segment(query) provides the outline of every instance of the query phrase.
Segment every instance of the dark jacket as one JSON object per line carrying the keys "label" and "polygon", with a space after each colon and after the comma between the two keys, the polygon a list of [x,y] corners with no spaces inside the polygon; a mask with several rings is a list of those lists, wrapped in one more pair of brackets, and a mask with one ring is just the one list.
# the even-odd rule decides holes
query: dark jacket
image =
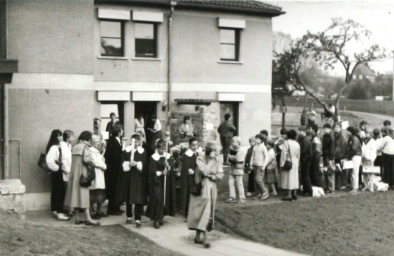
{"label": "dark jacket", "polygon": [[333,136],[331,133],[327,133],[323,135],[322,142],[322,156],[329,159],[330,160],[334,160],[335,154],[335,141]]}
{"label": "dark jacket", "polygon": [[355,136],[350,136],[348,141],[347,148],[346,157],[349,161],[350,160],[356,155],[360,155],[361,157],[361,143],[359,139]]}
{"label": "dark jacket", "polygon": [[116,125],[121,123],[118,121],[116,121],[113,125],[111,121],[110,122],[108,122],[106,127],[106,131],[109,132],[109,136],[111,136],[114,128],[115,126]]}
{"label": "dark jacket", "polygon": [[219,125],[218,130],[217,130],[221,137],[232,137],[236,131],[236,128],[228,121],[224,121]]}
{"label": "dark jacket", "polygon": [[300,143],[301,155],[300,160],[303,161],[308,161],[312,160],[313,154],[312,137],[310,136],[306,136],[298,143]]}
{"label": "dark jacket", "polygon": [[335,159],[337,160],[341,160],[345,158],[346,156],[347,142],[348,142],[346,137],[345,136],[342,132],[336,132],[334,133],[335,145]]}
{"label": "dark jacket", "polygon": [[251,146],[247,151],[247,153],[245,157],[244,168],[246,173],[247,172],[251,170],[251,168],[250,163],[253,151],[253,146]]}

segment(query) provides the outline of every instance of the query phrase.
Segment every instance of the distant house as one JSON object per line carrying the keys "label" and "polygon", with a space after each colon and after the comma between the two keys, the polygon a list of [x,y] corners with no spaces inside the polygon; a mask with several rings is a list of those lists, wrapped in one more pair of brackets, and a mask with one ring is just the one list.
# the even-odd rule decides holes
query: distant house
{"label": "distant house", "polygon": [[375,83],[376,79],[376,75],[377,76],[374,70],[370,68],[367,64],[361,64],[355,70],[353,79],[356,81],[360,81],[364,79],[366,79],[370,81],[371,83]]}

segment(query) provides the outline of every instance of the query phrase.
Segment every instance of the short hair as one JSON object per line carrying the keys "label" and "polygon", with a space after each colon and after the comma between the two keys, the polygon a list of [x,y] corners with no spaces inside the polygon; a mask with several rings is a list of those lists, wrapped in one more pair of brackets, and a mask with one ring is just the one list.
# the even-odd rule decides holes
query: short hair
{"label": "short hair", "polygon": [[196,141],[198,142],[197,138],[193,137],[192,136],[189,140],[189,145],[190,145],[195,141]]}
{"label": "short hair", "polygon": [[372,133],[374,137],[378,137],[380,134],[380,133],[379,129],[375,128],[375,130],[374,128]]}
{"label": "short hair", "polygon": [[317,124],[313,124],[311,127],[315,134],[317,134],[317,133],[319,129],[319,128]]}
{"label": "short hair", "polygon": [[214,147],[217,147],[217,143],[214,141],[209,141],[211,142],[207,142],[205,146],[205,155],[209,156],[213,150]]}
{"label": "short hair", "polygon": [[91,141],[92,139],[92,133],[89,131],[84,131],[79,135],[78,140],[85,141]]}
{"label": "short hair", "polygon": [[287,129],[283,128],[280,130],[280,135],[286,135],[287,133]]}
{"label": "short hair", "polygon": [[133,133],[131,136],[131,138],[137,140],[141,140],[141,135],[138,133]]}
{"label": "short hair", "polygon": [[231,117],[231,114],[230,113],[226,113],[224,116],[224,118],[227,122]]}
{"label": "short hair", "polygon": [[112,136],[116,137],[119,136],[120,132],[122,131],[123,127],[120,123],[117,123],[113,128],[112,132]]}
{"label": "short hair", "polygon": [[267,130],[263,130],[259,132],[261,133],[260,134],[267,136],[268,136],[268,131]]}
{"label": "short hair", "polygon": [[384,126],[391,126],[391,121],[387,120],[384,120],[383,123]]}
{"label": "short hair", "polygon": [[187,116],[184,116],[183,120],[184,124],[187,120],[191,120],[190,116],[186,115]]}
{"label": "short hair", "polygon": [[164,147],[165,149],[166,143],[163,139],[162,139],[158,139],[155,144],[156,149],[157,149]]}
{"label": "short hair", "polygon": [[296,140],[297,136],[297,132],[293,129],[290,129],[287,133],[287,138],[292,140]]}
{"label": "short hair", "polygon": [[234,136],[233,139],[233,141],[237,142],[240,146],[241,144],[241,138],[238,136]]}
{"label": "short hair", "polygon": [[349,131],[353,136],[357,136],[358,131],[357,130],[355,127],[351,126],[350,125],[347,129],[347,131]]}
{"label": "short hair", "polygon": [[110,117],[111,119],[114,115],[116,118],[116,114],[113,112],[110,113]]}
{"label": "short hair", "polygon": [[70,130],[65,130],[63,133],[63,140],[66,141],[72,136],[74,135],[74,132]]}
{"label": "short hair", "polygon": [[259,140],[264,141],[264,139],[263,135],[259,134],[258,134],[254,137],[257,139],[261,139]]}

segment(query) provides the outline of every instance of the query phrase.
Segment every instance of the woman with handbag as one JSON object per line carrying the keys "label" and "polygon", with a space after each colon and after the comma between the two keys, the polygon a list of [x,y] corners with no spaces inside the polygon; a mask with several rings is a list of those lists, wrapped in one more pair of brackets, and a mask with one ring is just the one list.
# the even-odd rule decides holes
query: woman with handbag
{"label": "woman with handbag", "polygon": [[63,206],[65,198],[66,190],[66,186],[63,180],[62,159],[62,152],[60,146],[60,142],[63,141],[62,135],[61,131],[56,129],[52,131],[51,135],[46,148],[46,164],[48,168],[51,172],[51,181],[52,185],[51,194],[51,209],[55,217],[60,221],[66,221],[70,218],[64,214]]}
{"label": "woman with handbag", "polygon": [[224,174],[223,171],[222,166],[218,158],[217,144],[213,142],[206,144],[205,150],[205,154],[197,157],[197,166],[195,174],[195,184],[201,184],[201,194],[195,193],[190,195],[189,212],[187,220],[188,226],[190,230],[196,230],[196,235],[194,241],[197,244],[202,244],[207,248],[211,247],[207,240],[207,232],[213,230],[214,222],[214,217],[217,195],[217,189],[216,182],[222,179]]}
{"label": "woman with handbag", "polygon": [[299,172],[300,150],[300,146],[296,140],[297,134],[295,130],[292,129],[287,132],[287,140],[285,141],[281,156],[280,163],[281,168],[280,183],[280,187],[287,190],[287,196],[281,200],[285,201],[291,201],[297,199],[297,190],[299,187]]}
{"label": "woman with handbag", "polygon": [[[78,144],[75,145],[72,150],[72,160],[71,173],[70,173],[65,204],[70,210],[75,209],[76,217],[75,224],[78,225],[84,223],[88,226],[100,226],[99,222],[93,220],[90,215],[90,201],[89,188],[90,184],[85,184],[86,182],[91,183],[92,180],[89,178],[91,174],[91,170],[95,171],[94,170],[94,165],[92,162],[92,158],[90,154],[90,150],[92,137],[92,133],[88,131],[83,131],[80,135],[78,139]],[[85,213],[86,220],[81,222],[80,217],[79,210],[83,210]]]}

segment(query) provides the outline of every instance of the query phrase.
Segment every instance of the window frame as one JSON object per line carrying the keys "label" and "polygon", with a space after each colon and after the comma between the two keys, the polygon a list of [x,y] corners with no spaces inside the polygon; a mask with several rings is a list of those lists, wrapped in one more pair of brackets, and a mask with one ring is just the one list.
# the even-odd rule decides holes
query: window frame
{"label": "window frame", "polygon": [[103,57],[125,57],[126,52],[125,47],[125,23],[123,20],[105,19],[99,19],[100,25],[99,23],[100,41],[100,50],[101,48],[101,42],[102,38],[115,39],[120,39],[117,37],[105,37],[101,35],[101,22],[115,22],[120,23],[121,27],[121,48],[122,54],[120,55],[115,55],[105,54],[101,53],[101,49],[100,52],[100,56]]}
{"label": "window frame", "polygon": [[[134,21],[134,57],[137,58],[147,58],[145,59],[154,58],[158,58],[159,53],[158,52],[158,27],[159,23],[155,22],[138,21]],[[154,50],[154,54],[153,56],[149,56],[140,54],[137,53],[137,45],[136,41],[137,39],[135,35],[135,32],[136,24],[148,24],[153,25],[153,30]],[[138,38],[141,39],[143,38]]]}
{"label": "window frame", "polygon": [[[241,29],[233,28],[228,28],[220,27],[219,30],[219,51],[221,51],[221,46],[224,45],[234,45],[235,47],[235,53],[234,51],[235,58],[223,58],[220,56],[220,52],[219,55],[220,61],[228,61],[239,62],[240,60],[240,44],[241,40],[240,39]],[[221,30],[230,30],[235,32],[235,40],[234,44],[228,43],[223,43],[221,42],[220,33]]]}

